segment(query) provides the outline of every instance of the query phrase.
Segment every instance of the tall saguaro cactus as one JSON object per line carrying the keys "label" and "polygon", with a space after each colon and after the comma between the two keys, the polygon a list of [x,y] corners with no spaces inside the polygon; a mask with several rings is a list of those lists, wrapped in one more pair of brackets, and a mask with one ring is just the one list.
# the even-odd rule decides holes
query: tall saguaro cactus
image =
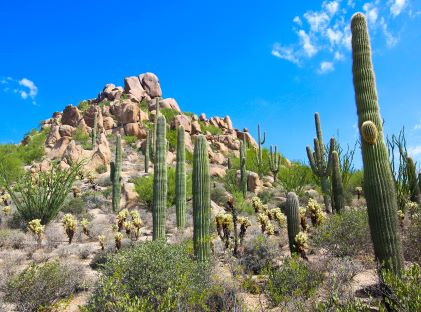
{"label": "tall saguaro cactus", "polygon": [[344,207],[344,193],[341,172],[338,152],[333,150],[330,156],[331,157],[332,173],[332,207],[335,212],[339,212],[343,211]]}
{"label": "tall saguaro cactus", "polygon": [[274,148],[274,152],[271,145],[270,150],[269,161],[270,169],[273,175],[274,181],[275,182],[277,181],[277,177],[280,167],[281,159],[281,155],[278,153],[276,145]]}
{"label": "tall saguaro cactus", "polygon": [[[330,187],[329,179],[330,171],[330,165],[327,160],[329,155],[326,155],[320,123],[320,118],[318,113],[316,111],[315,116],[315,120],[316,132],[317,136],[314,140],[314,153],[308,145],[306,149],[309,162],[313,172],[316,176],[320,178],[325,207],[327,212],[331,212],[331,208],[329,199]],[[330,148],[332,149],[332,145]]]}
{"label": "tall saguaro cactus", "polygon": [[255,162],[259,172],[258,173],[261,178],[263,174],[263,154],[262,145],[265,143],[266,139],[266,132],[264,132],[263,136],[263,140],[261,136],[260,126],[258,123],[258,138],[257,136],[258,142],[258,150],[256,153]]}
{"label": "tall saguaro cactus", "polygon": [[186,221],[186,181],[185,158],[185,132],[184,127],[180,125],[178,129],[177,138],[177,143],[176,166],[176,218],[177,228],[184,228]]}
{"label": "tall saguaro cactus", "polygon": [[157,119],[156,138],[156,145],[154,171],[153,192],[153,205],[152,209],[153,223],[153,240],[165,239],[165,219],[167,199],[167,177],[166,154],[166,118],[161,114]]}
{"label": "tall saguaro cactus", "polygon": [[121,173],[122,157],[121,138],[120,134],[117,134],[116,139],[115,161],[111,163],[110,177],[112,184],[112,208],[114,212],[120,210],[121,188]]}
{"label": "tall saguaro cactus", "polygon": [[159,107],[159,98],[158,96],[155,100],[156,102],[155,107],[156,105],[155,111],[154,126],[153,131],[151,150],[151,158],[153,163],[155,163],[156,151],[157,130],[157,125],[159,113],[160,112]]}
{"label": "tall saguaro cactus", "polygon": [[407,157],[407,171],[408,181],[410,189],[410,200],[414,202],[421,203],[421,195],[420,188],[419,184],[417,180],[417,176],[415,163],[411,157]]}
{"label": "tall saguaro cactus", "polygon": [[374,71],[371,61],[371,50],[366,18],[362,13],[356,13],[352,18],[351,24],[352,42],[352,53],[353,63],[352,67],[355,95],[358,117],[358,123],[361,139],[361,146],[364,170],[364,193],[366,197],[370,230],[376,258],[380,263],[382,268],[390,269],[397,275],[402,268],[402,262],[401,245],[398,228],[397,201],[394,183],[390,166],[388,152],[384,140],[382,120],[379,110]]}
{"label": "tall saguaro cactus", "polygon": [[287,196],[286,207],[287,226],[288,232],[289,245],[291,253],[299,253],[298,247],[296,241],[296,237],[300,230],[300,224],[301,220],[299,210],[299,201],[297,195],[293,192],[289,192]]}
{"label": "tall saguaro cactus", "polygon": [[146,140],[144,148],[144,159],[145,173],[148,173],[149,171],[150,153],[151,138],[151,134],[150,130],[147,130],[146,136]]}
{"label": "tall saguaro cactus", "polygon": [[247,187],[247,184],[248,178],[246,166],[246,146],[245,142],[242,140],[240,142],[240,185],[243,195],[244,198],[246,198],[248,185]]}
{"label": "tall saguaro cactus", "polygon": [[206,261],[209,259],[210,251],[210,234],[209,230],[210,220],[210,207],[211,203],[210,196],[210,182],[209,169],[208,150],[206,138],[202,134],[196,137],[193,159],[192,185],[193,201],[193,232],[194,254],[199,261]]}
{"label": "tall saguaro cactus", "polygon": [[92,146],[95,147],[97,143],[97,131],[98,133],[97,124],[97,117],[98,113],[96,111],[94,117],[94,122],[92,130]]}

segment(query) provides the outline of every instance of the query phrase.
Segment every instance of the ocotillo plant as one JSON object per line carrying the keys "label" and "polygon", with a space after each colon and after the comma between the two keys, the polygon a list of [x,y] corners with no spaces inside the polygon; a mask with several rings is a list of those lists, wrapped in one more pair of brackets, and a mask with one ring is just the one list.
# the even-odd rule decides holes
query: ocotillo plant
{"label": "ocotillo plant", "polygon": [[257,136],[258,142],[258,149],[256,152],[255,163],[258,169],[258,173],[261,178],[263,174],[263,166],[264,166],[263,162],[263,158],[262,145],[265,143],[266,139],[266,132],[264,132],[263,137],[263,139],[262,139],[260,130],[260,126],[258,123],[258,138]]}
{"label": "ocotillo plant", "polygon": [[344,193],[340,166],[339,157],[337,151],[333,151],[330,156],[331,157],[332,173],[332,210],[336,212],[341,212],[344,208]]}
{"label": "ocotillo plant", "polygon": [[398,275],[402,267],[401,243],[399,235],[397,210],[397,199],[387,150],[384,140],[382,119],[380,115],[376,87],[374,72],[371,61],[371,50],[366,18],[362,13],[356,13],[352,18],[351,24],[352,42],[352,53],[353,63],[352,67],[355,95],[358,117],[358,123],[361,139],[361,144],[364,172],[364,192],[367,202],[369,225],[376,259],[383,268],[389,269]]}
{"label": "ocotillo plant", "polygon": [[94,117],[94,122],[92,130],[92,146],[95,147],[97,142],[97,114],[99,113],[95,112]]}
{"label": "ocotillo plant", "polygon": [[157,117],[156,146],[154,172],[153,199],[153,238],[154,240],[161,239],[165,239],[165,220],[167,196],[167,176],[166,153],[166,121],[165,116],[161,115]]}
{"label": "ocotillo plant", "polygon": [[[312,152],[310,146],[306,147],[307,154],[309,161],[311,167],[313,172],[316,176],[320,178],[325,207],[327,212],[331,212],[331,208],[329,200],[330,186],[329,180],[330,170],[330,165],[327,160],[329,155],[326,155],[324,146],[319,114],[316,111],[315,116],[315,122],[317,138],[314,139],[314,152]],[[332,151],[333,146],[330,146]]]}
{"label": "ocotillo plant", "polygon": [[118,133],[116,137],[116,142],[115,161],[111,162],[110,179],[112,183],[112,208],[114,212],[118,211],[120,209],[121,189],[121,170],[122,156],[121,141],[121,137]]}
{"label": "ocotillo plant", "polygon": [[301,221],[299,209],[299,201],[297,195],[293,192],[289,192],[287,196],[286,206],[285,210],[287,218],[287,224],[289,244],[290,250],[292,254],[298,252],[298,248],[295,239],[297,235],[300,231],[300,223]]}
{"label": "ocotillo plant", "polygon": [[246,166],[246,145],[244,141],[240,141],[240,184],[244,199],[245,197],[246,199],[248,185],[247,187],[247,184],[248,178]]}
{"label": "ocotillo plant", "polygon": [[146,140],[144,148],[144,159],[145,173],[148,173],[149,171],[150,152],[151,137],[151,133],[148,129],[146,135]]}
{"label": "ocotillo plant", "polygon": [[419,185],[417,180],[416,167],[412,158],[411,157],[407,157],[407,170],[408,182],[410,190],[410,200],[414,202],[421,203],[421,194]]}
{"label": "ocotillo plant", "polygon": [[209,171],[208,148],[206,139],[202,134],[196,137],[193,159],[192,185],[193,201],[193,232],[194,254],[199,261],[205,261],[209,259],[210,251],[210,235],[209,231],[210,219],[210,180]]}
{"label": "ocotillo plant", "polygon": [[273,175],[274,181],[275,183],[277,180],[277,176],[280,168],[281,158],[280,154],[277,151],[277,147],[275,146],[273,151],[271,145],[270,150],[269,161],[270,169]]}
{"label": "ocotillo plant", "polygon": [[177,228],[184,228],[186,220],[186,181],[185,158],[185,132],[184,127],[180,125],[178,129],[177,140],[176,168],[176,218]]}

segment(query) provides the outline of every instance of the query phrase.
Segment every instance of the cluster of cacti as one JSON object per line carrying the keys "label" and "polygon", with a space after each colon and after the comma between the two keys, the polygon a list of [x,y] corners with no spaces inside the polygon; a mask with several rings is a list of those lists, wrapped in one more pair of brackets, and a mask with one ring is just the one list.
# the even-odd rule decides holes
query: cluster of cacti
{"label": "cluster of cacti", "polygon": [[177,140],[176,166],[176,218],[177,228],[181,229],[185,227],[186,219],[186,181],[185,158],[185,132],[184,127],[180,125],[178,129]]}
{"label": "cluster of cacti", "polygon": [[300,207],[299,210],[300,222],[301,226],[301,230],[305,232],[308,228],[309,227],[307,223],[307,209],[304,207]]}
{"label": "cluster of cacti", "polygon": [[267,213],[269,217],[270,220],[273,220],[277,222],[280,229],[281,228],[285,228],[287,225],[287,221],[286,216],[282,213],[280,208],[271,208]]}
{"label": "cluster of cacti", "polygon": [[290,191],[287,196],[286,206],[285,209],[287,217],[288,237],[289,241],[289,245],[291,253],[295,253],[299,252],[298,247],[296,243],[296,238],[300,230],[301,219],[300,214],[299,202],[298,198],[296,194]]}
{"label": "cluster of cacti", "polygon": [[92,171],[88,170],[85,175],[85,177],[88,183],[90,184],[94,184],[95,178],[95,173]]}
{"label": "cluster of cacti", "polygon": [[331,156],[330,154],[331,159],[332,173],[332,211],[339,212],[343,211],[345,203],[344,195],[344,191],[340,166],[339,157],[337,151],[332,151]]}
{"label": "cluster of cacti", "polygon": [[402,227],[404,226],[405,214],[402,210],[398,210],[397,213],[401,228]]}
{"label": "cluster of cacti", "polygon": [[371,61],[371,50],[366,18],[362,13],[357,13],[352,17],[351,26],[352,39],[353,77],[354,86],[358,117],[358,125],[361,137],[361,146],[364,170],[364,192],[367,204],[370,229],[376,258],[383,268],[390,269],[397,275],[403,267],[397,215],[397,199],[390,165],[388,152],[384,140],[382,119],[380,115],[374,73]]}
{"label": "cluster of cacti", "polygon": [[255,163],[258,169],[258,173],[261,178],[263,174],[263,168],[264,164],[263,159],[263,152],[262,145],[265,143],[266,139],[266,132],[264,132],[263,137],[264,138],[261,137],[260,126],[258,123],[258,134],[257,139],[258,149],[256,152],[255,159]]}
{"label": "cluster of cacti", "polygon": [[122,230],[124,226],[124,221],[125,223],[129,215],[129,213],[128,209],[123,209],[116,215],[117,228],[119,232],[122,231]]}
{"label": "cluster of cacti", "polygon": [[260,223],[262,233],[264,234],[265,233],[269,236],[274,235],[275,233],[275,229],[268,216],[266,213],[258,213],[257,217],[257,221]]}
{"label": "cluster of cacti", "polygon": [[259,197],[255,196],[251,199],[252,208],[253,207],[256,213],[260,212],[263,208],[263,205]]}
{"label": "cluster of cacti", "polygon": [[224,243],[225,247],[225,248],[229,248],[230,244],[230,241],[231,233],[234,228],[233,219],[232,214],[228,213],[220,213],[215,216],[215,221],[218,235]]}
{"label": "cluster of cacti", "polygon": [[90,234],[89,226],[90,222],[85,218],[84,218],[80,221],[81,227],[82,225],[82,230],[85,235],[89,237],[91,237]]}
{"label": "cluster of cacti", "polygon": [[62,219],[62,221],[61,221],[66,234],[68,238],[69,243],[70,245],[72,241],[77,229],[77,221],[73,215],[71,214],[65,214]]}
{"label": "cluster of cacti", "polygon": [[99,243],[102,251],[103,250],[105,249],[105,236],[101,234],[99,235],[98,236]]}
{"label": "cluster of cacti", "polygon": [[193,237],[194,251],[196,258],[200,261],[205,261],[209,259],[210,249],[210,234],[209,230],[211,201],[210,196],[210,181],[209,170],[208,147],[206,139],[203,135],[198,135],[195,142],[193,158],[192,187],[193,199]]}
{"label": "cluster of cacti", "polygon": [[114,236],[116,249],[118,250],[121,249],[122,244],[123,234],[120,232],[116,232]]}
{"label": "cluster of cacti", "polygon": [[277,151],[277,146],[274,147],[274,151],[272,148],[272,146],[270,146],[269,163],[270,169],[273,175],[274,181],[275,182],[277,182],[277,178],[281,163],[281,156]]}
{"label": "cluster of cacti", "polygon": [[41,224],[41,220],[39,219],[34,219],[28,223],[27,229],[35,235],[37,242],[38,246],[40,246],[42,241],[42,239],[44,232],[45,226]]}
{"label": "cluster of cacti", "polygon": [[151,142],[151,131],[147,129],[146,135],[146,139],[144,147],[144,152],[143,150],[144,156],[144,161],[145,173],[148,173],[149,171],[150,154]]}
{"label": "cluster of cacti", "polygon": [[303,259],[307,259],[306,252],[307,247],[308,249],[308,238],[306,233],[300,231],[295,237],[295,242],[297,250],[297,251]]}
{"label": "cluster of cacti", "polygon": [[116,137],[116,142],[115,161],[111,162],[110,173],[110,179],[112,183],[112,208],[114,212],[120,210],[121,188],[121,174],[122,158],[121,137],[118,133]]}
{"label": "cluster of cacti", "polygon": [[[329,179],[330,173],[330,165],[328,161],[329,157],[326,155],[320,123],[320,118],[318,113],[316,111],[315,116],[315,120],[316,132],[317,136],[314,140],[314,153],[308,145],[306,149],[309,162],[313,172],[316,176],[320,178],[321,182],[321,186],[324,200],[325,208],[327,212],[331,212],[331,208],[329,199],[330,187]],[[332,144],[329,148],[333,149]]]}
{"label": "cluster of cacti", "polygon": [[97,124],[97,114],[99,114],[95,111],[94,117],[94,121],[91,135],[92,141],[92,146],[95,147],[97,143],[97,131],[98,133]]}
{"label": "cluster of cacti", "polygon": [[316,227],[320,225],[325,218],[325,215],[321,208],[321,207],[316,200],[310,198],[307,205],[307,209],[310,215],[310,220],[311,218],[312,225]]}
{"label": "cluster of cacti", "polygon": [[421,193],[419,183],[417,176],[415,163],[411,157],[407,157],[407,170],[408,182],[410,190],[410,200],[414,202],[421,203]]}
{"label": "cluster of cacti", "polygon": [[245,143],[242,139],[240,142],[240,187],[243,194],[243,198],[246,198],[248,185],[248,175],[246,165],[246,145]]}
{"label": "cluster of cacti", "polygon": [[153,193],[152,215],[153,215],[153,240],[165,239],[165,220],[167,197],[167,174],[166,155],[167,151],[166,134],[166,118],[162,115],[158,115],[156,123],[156,128],[154,170]]}
{"label": "cluster of cacti", "polygon": [[2,209],[2,211],[5,216],[9,216],[11,213],[11,206],[4,206]]}

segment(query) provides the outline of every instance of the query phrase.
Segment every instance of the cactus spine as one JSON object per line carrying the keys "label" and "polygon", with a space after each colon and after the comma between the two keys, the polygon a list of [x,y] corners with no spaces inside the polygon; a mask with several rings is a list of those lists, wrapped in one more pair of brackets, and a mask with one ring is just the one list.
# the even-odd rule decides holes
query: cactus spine
{"label": "cactus spine", "polygon": [[205,261],[209,259],[210,251],[210,234],[209,230],[210,218],[210,182],[209,169],[208,150],[206,138],[202,135],[196,137],[193,159],[193,166],[192,179],[193,185],[192,189],[193,193],[193,235],[194,251],[196,258],[200,261]]}
{"label": "cactus spine", "polygon": [[247,192],[247,187],[248,189],[247,182],[248,178],[247,174],[246,163],[246,145],[244,141],[240,141],[240,185],[243,195],[244,198],[246,198]]}
{"label": "cactus spine", "polygon": [[[306,148],[307,154],[309,161],[311,167],[313,172],[316,176],[320,178],[325,207],[327,212],[331,212],[331,208],[329,200],[330,186],[329,180],[330,170],[330,164],[326,161],[327,157],[326,158],[325,148],[323,144],[323,139],[322,132],[320,124],[320,118],[318,113],[316,111],[315,116],[315,122],[317,138],[314,139],[314,153],[308,145]],[[331,150],[334,147],[330,146]]]}
{"label": "cactus spine", "polygon": [[276,145],[273,152],[272,147],[271,145],[270,150],[269,161],[270,169],[273,175],[274,181],[275,183],[277,180],[277,176],[280,168],[281,158],[280,154],[278,153]]}
{"label": "cactus spine", "polygon": [[95,110],[94,118],[94,122],[92,130],[92,146],[95,147],[97,142],[97,114],[98,114]]}
{"label": "cactus spine", "polygon": [[421,203],[421,195],[420,188],[419,184],[417,180],[416,167],[412,158],[411,157],[407,157],[407,170],[408,182],[410,190],[410,200],[417,203]]}
{"label": "cactus spine", "polygon": [[167,198],[167,177],[166,154],[166,120],[164,116],[160,115],[157,119],[156,137],[155,148],[156,148],[155,155],[154,173],[153,190],[153,208],[152,212],[153,218],[153,240],[165,239],[165,218]]}
{"label": "cactus spine", "polygon": [[301,219],[299,209],[299,201],[297,195],[293,192],[289,192],[287,196],[286,207],[287,226],[288,232],[289,245],[291,253],[297,253],[299,252],[297,244],[295,239],[297,235],[300,231],[300,225]]}
{"label": "cactus spine", "polygon": [[263,160],[262,145],[265,143],[266,139],[266,132],[264,132],[263,137],[263,139],[262,139],[260,130],[260,126],[258,123],[258,150],[256,153],[255,162],[259,172],[258,173],[261,178],[263,175]]}
{"label": "cactus spine", "polygon": [[358,117],[358,122],[361,138],[361,146],[364,169],[364,193],[366,197],[370,229],[376,258],[380,263],[381,267],[390,269],[397,275],[402,268],[401,244],[398,230],[397,201],[393,179],[389,161],[388,152],[384,140],[381,117],[379,111],[374,72],[371,61],[371,50],[366,18],[362,13],[357,13],[352,17],[351,26],[352,40],[353,78]]}
{"label": "cactus spine", "polygon": [[337,213],[343,211],[344,207],[344,193],[341,172],[339,158],[337,151],[332,151],[331,155],[332,175],[332,210],[336,211]]}
{"label": "cactus spine", "polygon": [[112,184],[112,208],[114,212],[118,211],[120,209],[121,189],[121,170],[122,156],[121,141],[121,137],[118,133],[116,137],[116,142],[115,161],[111,163],[110,177]]}
{"label": "cactus spine", "polygon": [[178,130],[177,139],[176,169],[176,216],[177,228],[184,228],[186,221],[186,182],[185,159],[185,131],[183,126],[179,126]]}

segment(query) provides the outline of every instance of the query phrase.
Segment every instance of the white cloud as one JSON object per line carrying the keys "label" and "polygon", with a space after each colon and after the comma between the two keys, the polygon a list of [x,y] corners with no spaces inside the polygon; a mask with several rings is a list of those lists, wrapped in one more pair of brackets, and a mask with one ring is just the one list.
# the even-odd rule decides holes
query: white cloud
{"label": "white cloud", "polygon": [[293,20],[293,22],[299,25],[300,26],[302,26],[302,22],[300,17],[299,16],[295,16]]}
{"label": "white cloud", "polygon": [[307,21],[310,26],[311,31],[316,33],[325,30],[330,21],[330,18],[327,13],[323,11],[321,12],[315,12],[309,11],[304,14],[304,17]]}
{"label": "white cloud", "polygon": [[392,3],[390,8],[390,12],[393,16],[397,17],[396,16],[400,15],[400,14],[404,8],[406,4],[406,0],[391,0],[393,1],[388,1]]}
{"label": "white cloud", "polygon": [[35,106],[36,102],[35,99],[38,93],[38,88],[33,81],[32,81],[27,78],[23,78],[19,80],[15,79],[11,77],[7,77],[0,80],[0,84],[7,86],[2,89],[2,91],[6,93],[10,91],[16,94],[19,94],[22,99],[25,100],[31,97],[32,101],[32,102]]}
{"label": "white cloud", "polygon": [[339,5],[338,1],[334,1],[330,2],[324,2],[322,3],[322,7],[329,13],[332,15],[333,15],[338,11]]}
{"label": "white cloud", "polygon": [[410,146],[408,149],[408,154],[415,159],[419,158],[420,155],[421,157],[421,145],[416,145],[418,146]]}
{"label": "white cloud", "polygon": [[313,56],[317,53],[317,49],[311,42],[311,40],[309,36],[304,30],[300,30],[298,33],[298,34],[300,38],[300,42],[306,55],[311,58]]}
{"label": "white cloud", "polygon": [[344,59],[344,56],[341,52],[337,51],[336,51],[334,55],[334,59],[340,61]]}
{"label": "white cloud", "polygon": [[375,24],[377,20],[378,16],[378,8],[372,3],[366,3],[363,5],[363,9],[367,18],[368,22],[371,24]]}
{"label": "white cloud", "polygon": [[319,67],[318,73],[322,74],[330,72],[334,70],[334,64],[332,62],[324,61],[320,63],[320,69]]}
{"label": "white cloud", "polygon": [[343,34],[342,33],[340,30],[334,30],[330,28],[328,28],[326,33],[331,45],[340,44],[342,39]]}
{"label": "white cloud", "polygon": [[398,41],[398,38],[394,37],[390,32],[388,29],[388,26],[383,17],[382,17],[380,21],[380,25],[381,27],[386,40],[386,43],[388,47],[392,47],[396,45]]}
{"label": "white cloud", "polygon": [[291,62],[295,64],[299,64],[299,59],[292,47],[284,47],[279,43],[275,43],[273,46],[272,51],[272,55],[279,58],[284,59]]}
{"label": "white cloud", "polygon": [[418,125],[417,123],[414,127],[414,130],[421,130],[421,119]]}
{"label": "white cloud", "polygon": [[34,82],[26,78],[24,78],[19,81],[19,85],[26,87],[29,89],[29,96],[33,98],[37,95],[38,91],[38,89]]}

